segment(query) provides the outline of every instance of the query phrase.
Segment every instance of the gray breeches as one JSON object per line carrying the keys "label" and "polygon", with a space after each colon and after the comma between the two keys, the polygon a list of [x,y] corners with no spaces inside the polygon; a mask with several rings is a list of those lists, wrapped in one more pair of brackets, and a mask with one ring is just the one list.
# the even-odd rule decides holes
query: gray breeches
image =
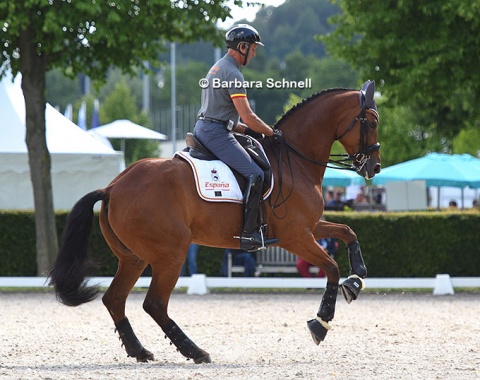
{"label": "gray breeches", "polygon": [[260,175],[264,180],[264,172],[252,159],[235,138],[232,132],[229,132],[223,124],[209,121],[198,120],[195,126],[193,133],[197,139],[223,162],[246,178],[253,174]]}

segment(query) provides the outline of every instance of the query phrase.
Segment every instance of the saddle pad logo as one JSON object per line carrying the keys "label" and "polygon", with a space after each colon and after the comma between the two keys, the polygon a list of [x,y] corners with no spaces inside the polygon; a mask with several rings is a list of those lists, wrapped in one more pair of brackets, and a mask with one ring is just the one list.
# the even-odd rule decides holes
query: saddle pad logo
{"label": "saddle pad logo", "polygon": [[216,168],[212,168],[210,172],[211,174],[211,181],[206,181],[204,184],[206,190],[208,191],[212,191],[215,197],[222,197],[223,195],[222,190],[226,191],[230,191],[230,184],[231,183],[227,182],[220,181],[220,176],[219,172]]}
{"label": "saddle pad logo", "polygon": [[219,181],[219,177],[218,172],[215,168],[212,168],[211,173],[212,182],[213,181]]}

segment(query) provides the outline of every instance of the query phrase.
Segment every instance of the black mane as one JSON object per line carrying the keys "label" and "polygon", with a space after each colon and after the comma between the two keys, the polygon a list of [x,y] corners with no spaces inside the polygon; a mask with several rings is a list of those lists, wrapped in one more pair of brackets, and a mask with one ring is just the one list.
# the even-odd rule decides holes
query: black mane
{"label": "black mane", "polygon": [[295,105],[285,113],[281,116],[281,117],[274,125],[274,129],[278,128],[289,116],[301,108],[306,104],[315,99],[328,93],[336,91],[355,91],[351,89],[341,88],[330,88],[332,89],[327,89],[320,92],[315,93],[304,99]]}

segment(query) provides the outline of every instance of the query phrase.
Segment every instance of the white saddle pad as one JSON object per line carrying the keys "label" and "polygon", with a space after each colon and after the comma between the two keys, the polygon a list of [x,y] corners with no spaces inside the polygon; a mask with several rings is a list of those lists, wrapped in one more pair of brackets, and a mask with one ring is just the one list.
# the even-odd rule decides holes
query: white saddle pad
{"label": "white saddle pad", "polygon": [[[191,157],[190,152],[179,151],[174,154],[179,156],[189,163],[192,169],[194,176],[198,195],[204,200],[212,202],[222,202],[243,203],[243,194],[231,169],[226,164],[219,160],[201,160]],[[271,182],[272,185],[264,196],[265,200],[270,194],[273,187],[273,176]]]}

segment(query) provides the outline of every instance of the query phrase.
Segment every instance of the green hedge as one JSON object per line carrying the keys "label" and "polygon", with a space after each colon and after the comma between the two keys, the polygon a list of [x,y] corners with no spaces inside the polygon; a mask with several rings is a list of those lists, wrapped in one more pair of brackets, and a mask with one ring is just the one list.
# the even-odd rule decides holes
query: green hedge
{"label": "green hedge", "polygon": [[24,212],[6,213],[2,212],[0,215],[0,276],[36,276],[35,229],[35,223],[34,214]]}
{"label": "green hedge", "polygon": [[[330,221],[345,224],[351,227],[357,234],[370,277],[432,277],[439,273],[448,273],[452,276],[480,276],[480,212],[454,212],[378,213],[358,212],[326,212],[326,218]],[[35,256],[35,222],[33,213],[25,212],[0,212],[0,276],[37,276]],[[117,261],[104,240],[99,228],[97,215],[89,245],[90,256],[98,265],[94,276],[111,276],[116,273]],[[198,271],[209,276],[219,276],[221,263],[223,258],[223,250],[217,248],[201,247],[198,256]],[[336,258],[343,276],[348,275],[348,262],[344,244],[340,242],[339,250]],[[58,235],[62,235],[67,213],[58,213],[57,218]],[[151,275],[148,267],[143,275]]]}
{"label": "green hedge", "polygon": [[[374,213],[340,213],[328,212],[325,216],[330,221],[349,225],[356,233],[361,246],[369,277],[432,277],[439,273],[447,273],[453,276],[480,276],[480,213],[474,211],[470,212],[458,212]],[[348,265],[338,254],[337,259],[340,265],[342,274],[347,274]],[[345,250],[339,249],[340,254]],[[340,247],[345,247],[341,242]]]}

